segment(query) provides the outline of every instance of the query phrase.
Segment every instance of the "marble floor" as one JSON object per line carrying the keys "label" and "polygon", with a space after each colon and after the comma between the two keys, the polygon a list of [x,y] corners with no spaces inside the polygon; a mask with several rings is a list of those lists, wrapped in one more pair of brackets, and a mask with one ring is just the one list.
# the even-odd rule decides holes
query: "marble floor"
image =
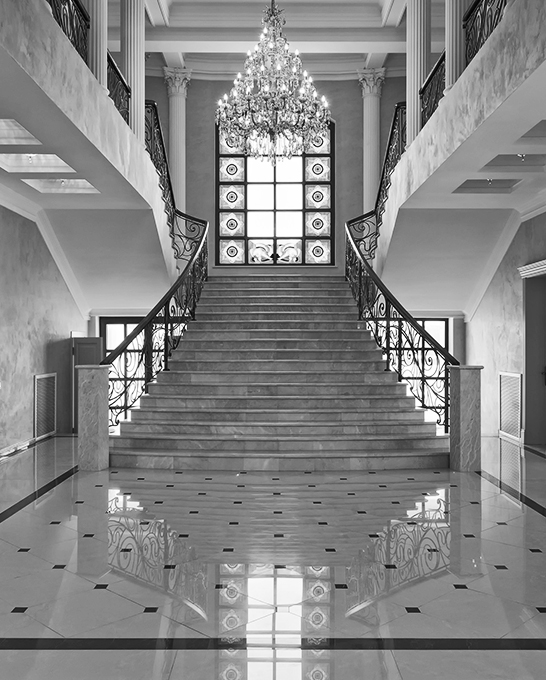
{"label": "marble floor", "polygon": [[76,439],[58,437],[0,462],[0,677],[12,680],[83,680],[103,678],[142,680],[437,680],[537,680],[546,678],[546,457],[539,451],[526,451],[494,439],[484,441],[483,473],[456,473],[444,470],[341,473],[188,471],[113,469],[98,473],[78,472],[75,466]]}

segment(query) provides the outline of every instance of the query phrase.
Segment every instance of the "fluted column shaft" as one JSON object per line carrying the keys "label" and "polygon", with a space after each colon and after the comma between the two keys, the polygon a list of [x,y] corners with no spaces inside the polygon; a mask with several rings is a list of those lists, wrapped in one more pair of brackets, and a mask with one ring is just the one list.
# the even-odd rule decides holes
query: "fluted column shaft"
{"label": "fluted column shaft", "polygon": [[382,87],[385,76],[385,69],[367,69],[359,72],[359,80],[362,88],[363,106],[363,212],[366,213],[374,209],[379,185],[381,168],[380,155],[380,100]]}
{"label": "fluted column shaft", "polygon": [[107,88],[107,58],[108,0],[87,0],[87,7],[90,18],[89,43],[89,67],[101,85]]}
{"label": "fluted column shaft", "polygon": [[176,206],[180,210],[185,211],[186,207],[186,103],[187,91],[190,80],[190,72],[184,68],[163,68],[168,91],[169,101],[169,148],[168,155],[170,175],[174,193]]}
{"label": "fluted column shaft", "polygon": [[145,135],[145,0],[121,0],[121,39],[122,69],[131,91],[129,120],[131,128],[139,140],[144,143]]}
{"label": "fluted column shaft", "polygon": [[463,17],[468,6],[468,0],[445,0],[445,33],[446,55],[446,79],[445,84],[446,90],[450,89],[460,76],[465,68],[465,41],[463,27]]}
{"label": "fluted column shaft", "polygon": [[419,92],[429,72],[431,35],[430,30],[430,0],[407,0],[406,21],[407,40],[406,93],[407,119],[407,146],[413,141],[421,129],[421,113]]}

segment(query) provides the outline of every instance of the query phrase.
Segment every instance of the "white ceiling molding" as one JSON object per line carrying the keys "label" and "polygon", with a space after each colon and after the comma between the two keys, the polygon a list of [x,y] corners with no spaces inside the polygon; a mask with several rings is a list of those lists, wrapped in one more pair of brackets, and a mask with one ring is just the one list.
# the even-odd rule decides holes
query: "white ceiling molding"
{"label": "white ceiling molding", "polygon": [[524,266],[518,267],[518,271],[522,279],[536,277],[546,275],[546,260],[542,260]]}
{"label": "white ceiling molding", "polygon": [[41,209],[41,206],[40,206],[29,199],[7,187],[0,184],[0,205],[32,221],[36,222],[36,216]]}
{"label": "white ceiling molding", "polygon": [[393,26],[398,27],[402,20],[406,7],[406,0],[382,0],[382,6],[381,10],[382,24],[384,26]]}
{"label": "white ceiling molding", "polygon": [[471,321],[477,310],[493,278],[517,232],[522,222],[520,213],[516,210],[512,210],[506,222],[502,232],[490,256],[483,269],[480,277],[466,305],[465,312],[465,319],[467,322]]}

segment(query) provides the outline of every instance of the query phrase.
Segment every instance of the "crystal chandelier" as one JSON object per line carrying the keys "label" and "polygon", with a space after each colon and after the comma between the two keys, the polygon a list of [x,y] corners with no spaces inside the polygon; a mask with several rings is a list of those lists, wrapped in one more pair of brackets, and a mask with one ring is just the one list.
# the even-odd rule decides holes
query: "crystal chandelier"
{"label": "crystal chandelier", "polygon": [[292,54],[281,29],[286,22],[281,11],[272,0],[271,6],[264,11],[263,30],[253,52],[248,51],[243,74],[237,74],[233,88],[218,103],[216,118],[220,131],[232,146],[242,149],[246,154],[256,158],[267,158],[274,166],[278,158],[290,158],[295,155],[300,155],[311,142],[327,130],[331,115],[325,97],[319,98],[311,77],[304,70],[298,51]]}

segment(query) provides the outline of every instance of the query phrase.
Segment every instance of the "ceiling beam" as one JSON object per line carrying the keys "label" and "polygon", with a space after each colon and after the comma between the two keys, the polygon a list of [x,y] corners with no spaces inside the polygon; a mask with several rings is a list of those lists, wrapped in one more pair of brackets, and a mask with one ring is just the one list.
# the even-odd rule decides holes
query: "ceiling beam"
{"label": "ceiling beam", "polygon": [[173,0],[145,0],[146,12],[151,25],[154,26],[169,26],[170,5]]}
{"label": "ceiling beam", "polygon": [[382,53],[374,52],[368,54],[365,63],[365,68],[372,69],[383,68],[385,64],[386,59],[388,55],[387,53]]}
{"label": "ceiling beam", "polygon": [[165,61],[167,67],[172,68],[185,68],[185,62],[183,53],[177,52],[163,52],[163,57]]}
{"label": "ceiling beam", "polygon": [[406,0],[381,0],[382,6],[381,10],[382,24],[384,26],[391,26],[398,27],[402,20],[406,6]]}

